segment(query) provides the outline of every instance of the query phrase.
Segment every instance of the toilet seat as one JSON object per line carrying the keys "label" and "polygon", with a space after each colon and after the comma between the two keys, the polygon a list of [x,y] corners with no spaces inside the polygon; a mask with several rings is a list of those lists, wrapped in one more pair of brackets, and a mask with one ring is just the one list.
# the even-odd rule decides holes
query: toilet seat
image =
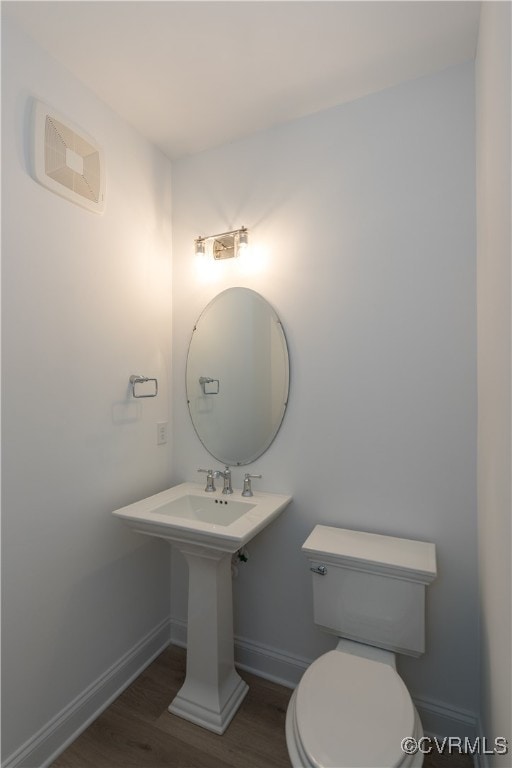
{"label": "toilet seat", "polygon": [[422,734],[421,725],[406,686],[393,667],[389,664],[335,650],[320,657],[308,668],[294,693],[287,717],[287,742],[294,742],[294,765],[321,768],[403,768],[422,765],[421,755],[405,756],[401,748],[402,739],[409,736],[420,738]]}

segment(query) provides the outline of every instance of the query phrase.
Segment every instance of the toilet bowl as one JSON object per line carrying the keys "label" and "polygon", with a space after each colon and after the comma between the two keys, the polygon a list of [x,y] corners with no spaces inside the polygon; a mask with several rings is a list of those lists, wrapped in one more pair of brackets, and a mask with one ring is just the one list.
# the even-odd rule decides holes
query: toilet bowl
{"label": "toilet bowl", "polygon": [[401,748],[402,740],[408,736],[418,740],[424,735],[418,715],[405,685],[395,670],[394,659],[383,656],[379,660],[357,655],[357,647],[351,651],[345,647],[328,652],[315,661],[307,670],[292,696],[286,717],[286,736],[289,755],[294,768],[417,768],[423,763],[420,753],[411,756],[404,753]]}
{"label": "toilet bowl", "polygon": [[[431,544],[318,526],[303,546],[313,570],[315,621],[328,631],[338,635],[337,648],[321,656],[306,670],[289,703],[286,720],[286,736],[288,751],[293,768],[420,768],[424,759],[422,753],[406,754],[402,748],[403,740],[409,738],[418,740],[424,736],[420,720],[405,684],[396,671],[395,651],[417,656],[423,651],[424,586],[435,577],[435,549]],[[343,637],[346,632],[355,640]]]}

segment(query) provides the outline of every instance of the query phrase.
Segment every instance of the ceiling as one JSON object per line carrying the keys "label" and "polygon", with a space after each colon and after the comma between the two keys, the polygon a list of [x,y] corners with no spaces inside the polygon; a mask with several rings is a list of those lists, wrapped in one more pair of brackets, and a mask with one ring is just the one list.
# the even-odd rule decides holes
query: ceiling
{"label": "ceiling", "polygon": [[181,0],[90,0],[86,2],[10,0],[2,3],[2,13],[15,18],[25,31],[110,106],[171,158],[198,152],[383,89],[457,64],[475,57],[480,3],[465,0],[416,2],[311,0]]}

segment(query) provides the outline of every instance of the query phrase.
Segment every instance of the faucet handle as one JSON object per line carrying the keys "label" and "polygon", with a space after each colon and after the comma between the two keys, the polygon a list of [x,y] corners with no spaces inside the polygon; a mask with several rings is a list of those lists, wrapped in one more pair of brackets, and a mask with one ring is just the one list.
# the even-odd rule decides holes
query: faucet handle
{"label": "faucet handle", "polygon": [[206,483],[205,492],[215,492],[216,489],[214,483],[214,474],[212,469],[204,469],[200,468],[196,471],[200,472],[208,474],[207,475]]}
{"label": "faucet handle", "polygon": [[231,480],[232,476],[230,467],[226,464],[224,472],[219,472],[219,476],[222,476],[224,479],[223,491],[221,492],[224,494],[229,494],[227,495],[233,494],[233,490]]}
{"label": "faucet handle", "polygon": [[253,496],[251,485],[251,479],[261,479],[263,475],[259,474],[257,475],[255,474],[245,473],[244,479],[243,490],[241,495],[245,497],[249,497]]}

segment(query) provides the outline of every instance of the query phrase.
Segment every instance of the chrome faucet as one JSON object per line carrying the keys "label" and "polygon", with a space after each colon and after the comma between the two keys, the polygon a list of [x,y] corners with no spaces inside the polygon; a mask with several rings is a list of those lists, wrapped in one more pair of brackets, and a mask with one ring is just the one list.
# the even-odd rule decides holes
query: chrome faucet
{"label": "chrome faucet", "polygon": [[228,465],[226,466],[224,471],[208,469],[203,469],[201,468],[196,471],[206,473],[207,477],[205,491],[208,492],[214,492],[217,490],[213,481],[219,477],[224,478],[222,494],[233,494],[233,490],[231,482],[231,471]]}
{"label": "chrome faucet", "polygon": [[231,471],[229,467],[230,466],[226,466],[224,471],[217,470],[212,474],[215,478],[219,477],[223,478],[223,487],[222,494],[233,494],[233,490],[231,482]]}

